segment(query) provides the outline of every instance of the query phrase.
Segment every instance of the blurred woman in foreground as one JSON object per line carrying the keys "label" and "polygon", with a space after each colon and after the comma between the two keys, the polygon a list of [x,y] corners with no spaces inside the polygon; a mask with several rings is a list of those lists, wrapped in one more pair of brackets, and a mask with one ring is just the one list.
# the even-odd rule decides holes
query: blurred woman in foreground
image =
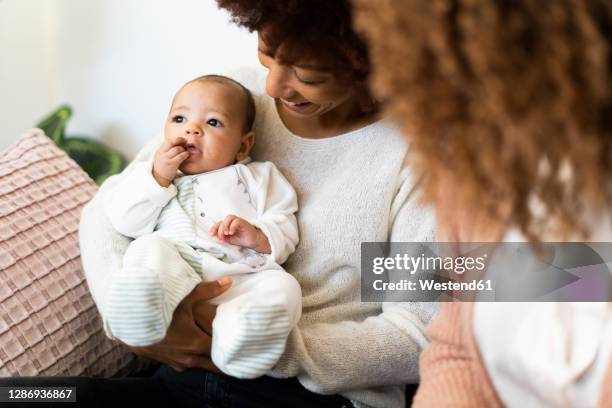
{"label": "blurred woman in foreground", "polygon": [[[369,42],[374,71],[373,88],[401,124],[414,156],[414,168],[425,177],[422,185],[426,200],[436,206],[441,240],[476,242],[524,237],[532,241],[611,240],[610,210],[612,165],[612,2],[596,0],[570,1],[474,1],[460,0],[375,2],[356,0],[356,23]],[[415,406],[612,406],[612,308],[607,303],[447,303],[428,330],[432,343],[421,356],[421,385],[415,400]]]}

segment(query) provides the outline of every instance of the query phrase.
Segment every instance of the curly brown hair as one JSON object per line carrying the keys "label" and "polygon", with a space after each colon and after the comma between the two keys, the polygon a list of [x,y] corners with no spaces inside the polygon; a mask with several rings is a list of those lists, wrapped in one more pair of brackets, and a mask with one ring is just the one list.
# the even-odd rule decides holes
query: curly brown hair
{"label": "curly brown hair", "polygon": [[612,161],[612,3],[608,0],[428,0],[380,1],[356,0],[355,24],[370,43],[373,68],[373,88],[388,98],[389,111],[401,124],[415,154],[415,165],[424,177],[425,200],[436,204],[442,190],[453,185],[454,207],[485,213],[489,221],[500,226],[516,224],[529,239],[536,240],[552,236],[588,236],[587,216],[609,210]]}
{"label": "curly brown hair", "polygon": [[219,7],[227,10],[230,14],[233,22],[250,30],[260,32],[270,53],[282,63],[289,65],[303,59],[310,59],[325,64],[337,80],[355,89],[362,105],[369,105],[367,111],[375,108],[367,84],[370,67],[367,49],[364,43],[352,28],[352,7],[349,0],[217,0]]}

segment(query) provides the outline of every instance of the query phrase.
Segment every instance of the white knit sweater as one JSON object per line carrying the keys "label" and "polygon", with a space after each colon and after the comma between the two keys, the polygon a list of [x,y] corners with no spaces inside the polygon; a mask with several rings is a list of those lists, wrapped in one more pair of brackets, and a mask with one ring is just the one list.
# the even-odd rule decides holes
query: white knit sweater
{"label": "white knit sweater", "polygon": [[[269,375],[276,377],[296,377],[306,389],[325,394],[340,393],[358,406],[403,407],[404,401],[403,384],[418,381],[419,354],[426,344],[425,326],[438,310],[437,305],[426,303],[360,303],[360,244],[364,241],[432,241],[435,235],[433,214],[419,205],[414,187],[416,179],[404,165],[407,149],[398,130],[381,122],[335,137],[315,140],[302,138],[290,133],[279,118],[273,99],[263,96],[257,97],[256,140],[252,156],[256,160],[274,162],[297,191],[300,209],[298,213],[300,243],[283,267],[301,283],[303,295],[303,317],[290,335],[285,353]],[[128,240],[114,231],[104,214],[102,203],[104,194],[122,175],[109,179],[83,211],[80,232],[83,265],[92,295],[100,310],[105,301],[108,275],[119,268]],[[134,161],[149,159],[157,146],[158,140],[143,149]]]}

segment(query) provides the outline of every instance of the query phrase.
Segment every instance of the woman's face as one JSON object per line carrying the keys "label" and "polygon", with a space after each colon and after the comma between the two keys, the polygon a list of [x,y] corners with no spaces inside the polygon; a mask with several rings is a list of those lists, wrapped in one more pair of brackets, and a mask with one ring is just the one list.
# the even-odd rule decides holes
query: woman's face
{"label": "woman's face", "polygon": [[258,44],[258,56],[261,64],[268,69],[266,88],[268,95],[278,100],[280,108],[289,115],[299,119],[310,118],[323,115],[332,111],[337,108],[353,101],[355,96],[355,91],[348,86],[340,83],[324,65],[315,61],[299,61],[292,65],[284,65],[279,63],[267,49],[261,35],[259,35]]}

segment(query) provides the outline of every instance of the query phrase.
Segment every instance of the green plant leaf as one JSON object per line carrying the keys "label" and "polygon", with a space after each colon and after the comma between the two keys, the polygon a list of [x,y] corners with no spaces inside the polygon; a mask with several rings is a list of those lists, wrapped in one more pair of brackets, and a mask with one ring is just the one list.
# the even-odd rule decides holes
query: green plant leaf
{"label": "green plant leaf", "polygon": [[71,108],[67,105],[62,105],[46,117],[39,122],[36,126],[44,131],[46,135],[52,139],[58,146],[63,142],[66,125],[72,114]]}
{"label": "green plant leaf", "polygon": [[79,164],[88,175],[95,181],[97,185],[101,185],[104,180],[112,175],[120,172],[125,168],[126,162],[122,155],[94,140],[82,137],[69,137],[64,140],[60,147],[67,152],[68,155]]}
{"label": "green plant leaf", "polygon": [[114,174],[121,172],[126,167],[126,160],[121,154],[92,139],[84,137],[65,137],[65,129],[68,121],[72,115],[72,109],[67,105],[62,105],[38,123],[37,127],[43,130],[47,136],[51,138],[55,143],[59,147],[63,150],[95,181],[97,185],[101,185],[104,180]]}

